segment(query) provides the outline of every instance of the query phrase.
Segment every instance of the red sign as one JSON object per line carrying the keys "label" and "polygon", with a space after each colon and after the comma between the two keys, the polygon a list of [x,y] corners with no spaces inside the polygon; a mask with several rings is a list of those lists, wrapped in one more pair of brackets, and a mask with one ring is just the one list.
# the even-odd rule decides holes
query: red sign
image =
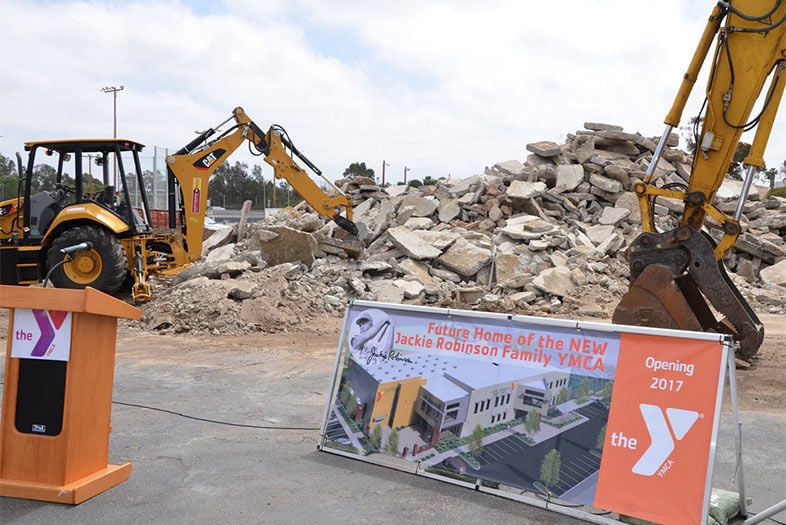
{"label": "red sign", "polygon": [[192,198],[192,213],[196,214],[200,212],[200,192],[199,188],[195,188],[193,191]]}

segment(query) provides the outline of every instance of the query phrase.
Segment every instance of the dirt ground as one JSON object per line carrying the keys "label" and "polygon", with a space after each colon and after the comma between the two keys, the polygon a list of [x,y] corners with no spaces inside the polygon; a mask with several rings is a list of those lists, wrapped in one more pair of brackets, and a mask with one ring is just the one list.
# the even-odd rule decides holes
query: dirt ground
{"label": "dirt ground", "polygon": [[786,317],[778,315],[759,315],[765,327],[765,339],[752,368],[748,370],[738,370],[737,375],[738,390],[740,397],[740,410],[745,411],[771,412],[773,413],[786,414]]}
{"label": "dirt ground", "polygon": [[[286,332],[272,333],[261,333],[237,336],[219,336],[161,335],[155,332],[145,332],[131,327],[130,323],[121,322],[118,332],[118,347],[133,348],[150,348],[165,342],[166,351],[162,348],[161,359],[166,360],[182,351],[198,348],[211,348],[215,351],[246,350],[259,352],[268,357],[281,351],[287,351],[287,370],[311,368],[314,372],[328,376],[332,374],[336,351],[343,321],[339,318],[326,317],[316,322]],[[786,318],[780,315],[760,314],[760,318],[765,326],[765,337],[764,342],[750,368],[736,370],[739,407],[741,412],[752,412],[786,414]],[[145,359],[150,359],[150,352],[144,352]],[[729,390],[726,390],[727,408]]]}

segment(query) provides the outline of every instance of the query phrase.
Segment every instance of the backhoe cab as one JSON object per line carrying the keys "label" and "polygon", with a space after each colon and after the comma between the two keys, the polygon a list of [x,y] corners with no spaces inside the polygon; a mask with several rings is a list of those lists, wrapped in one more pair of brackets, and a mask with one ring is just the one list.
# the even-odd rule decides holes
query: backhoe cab
{"label": "backhoe cab", "polygon": [[[168,230],[153,231],[139,154],[144,145],[125,139],[83,139],[31,142],[24,144],[29,156],[25,169],[19,156],[20,191],[18,197],[0,203],[0,283],[5,284],[35,284],[48,276],[56,287],[75,288],[93,287],[110,294],[117,292],[127,281],[133,282],[131,291],[134,303],[150,300],[149,274],[176,274],[201,256],[210,175],[246,140],[252,151],[272,166],[277,179],[283,178],[319,213],[331,219],[351,234],[356,235],[350,199],[333,186],[336,196],[327,195],[295,161],[295,156],[321,177],[321,172],[297,150],[282,127],[274,126],[264,133],[238,106],[231,117],[215,128],[210,128],[173,155],[167,156]],[[55,190],[33,192],[33,180],[42,155],[51,158],[49,164],[56,165]],[[85,248],[70,254],[63,250],[83,243]],[[232,121],[233,125],[224,133],[218,129]],[[92,177],[94,164],[101,175],[100,179]]]}
{"label": "backhoe cab", "polygon": [[[753,358],[763,341],[764,326],[727,275],[722,259],[734,245],[741,230],[739,219],[756,171],[764,168],[763,155],[786,84],[786,2],[767,0],[719,2],[712,13],[666,120],[666,128],[650,163],[645,178],[634,186],[640,204],[643,231],[628,250],[632,285],[613,313],[614,323],[681,329],[712,331],[731,334],[740,345],[735,355],[743,361]],[[705,111],[699,116],[702,126],[694,141],[697,145],[690,178],[686,186],[660,185],[654,172],[668,136],[679,123],[684,107],[713,41],[717,41],[706,91]],[[748,168],[742,194],[734,215],[728,215],[713,205],[714,196],[730,166],[743,132],[754,128],[756,132],[749,154],[744,161]],[[680,226],[672,231],[658,232],[655,227],[653,210],[656,198],[679,200],[684,206]],[[770,78],[758,115],[751,119],[752,110]]]}

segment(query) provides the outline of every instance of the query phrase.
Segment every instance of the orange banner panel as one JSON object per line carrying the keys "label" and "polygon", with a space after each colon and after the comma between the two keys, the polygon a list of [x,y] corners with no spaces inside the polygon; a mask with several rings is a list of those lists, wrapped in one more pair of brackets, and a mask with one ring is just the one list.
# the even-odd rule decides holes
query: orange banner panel
{"label": "orange banner panel", "polygon": [[707,481],[719,383],[723,376],[724,352],[721,342],[684,339],[676,339],[647,335],[622,333],[613,393],[594,503],[597,507],[656,522],[678,525],[702,523],[702,504],[706,500]]}

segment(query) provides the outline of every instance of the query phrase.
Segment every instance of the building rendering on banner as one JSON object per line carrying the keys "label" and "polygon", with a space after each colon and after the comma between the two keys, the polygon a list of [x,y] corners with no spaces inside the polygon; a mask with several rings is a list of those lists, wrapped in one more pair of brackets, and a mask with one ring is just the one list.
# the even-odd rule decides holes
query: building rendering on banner
{"label": "building rendering on banner", "polygon": [[426,443],[434,445],[443,438],[453,436],[460,438],[470,435],[477,426],[485,428],[517,419],[525,419],[528,412],[535,410],[545,414],[549,407],[554,406],[562,389],[567,388],[570,377],[569,371],[546,367],[503,367],[491,362],[460,359],[429,354],[408,354],[394,359],[358,360],[350,354],[344,378],[358,399],[358,409],[355,418],[367,435],[375,425],[384,425],[392,428],[411,427],[418,431]]}

